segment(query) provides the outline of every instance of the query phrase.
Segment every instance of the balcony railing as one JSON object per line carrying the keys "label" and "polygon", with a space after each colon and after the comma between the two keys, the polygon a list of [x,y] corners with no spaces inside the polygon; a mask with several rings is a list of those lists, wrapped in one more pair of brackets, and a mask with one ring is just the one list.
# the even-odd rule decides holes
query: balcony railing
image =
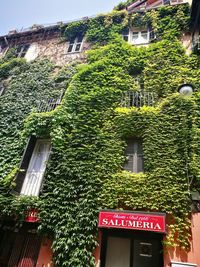
{"label": "balcony railing", "polygon": [[46,100],[42,100],[38,103],[37,107],[37,111],[40,112],[48,112],[53,110],[59,105],[60,105],[62,99],[63,93],[63,91],[60,96],[56,99],[54,98],[50,98]]}
{"label": "balcony railing", "polygon": [[134,107],[139,108],[143,106],[154,106],[156,99],[156,94],[152,92],[142,91],[138,92],[128,91],[124,93],[122,97],[122,106],[125,107]]}

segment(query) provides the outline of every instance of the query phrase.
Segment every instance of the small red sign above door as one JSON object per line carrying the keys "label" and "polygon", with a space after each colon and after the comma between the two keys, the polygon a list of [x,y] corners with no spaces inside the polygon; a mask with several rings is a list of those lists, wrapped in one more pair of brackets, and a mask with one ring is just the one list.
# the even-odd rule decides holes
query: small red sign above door
{"label": "small red sign above door", "polygon": [[132,212],[134,213],[111,211],[103,211],[99,213],[99,220],[98,227],[103,228],[117,228],[126,229],[139,230],[157,232],[164,233],[166,232],[165,219],[165,214],[161,213],[155,214],[157,213],[140,213]]}
{"label": "small red sign above door", "polygon": [[38,210],[34,209],[29,210],[25,211],[25,220],[26,222],[30,222],[34,223],[39,221],[38,214]]}

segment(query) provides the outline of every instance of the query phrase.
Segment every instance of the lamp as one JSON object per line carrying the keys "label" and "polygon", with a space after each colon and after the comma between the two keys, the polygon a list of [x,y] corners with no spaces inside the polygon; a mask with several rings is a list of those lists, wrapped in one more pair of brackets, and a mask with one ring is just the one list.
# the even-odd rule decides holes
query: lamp
{"label": "lamp", "polygon": [[191,96],[194,91],[194,89],[192,85],[190,84],[181,84],[183,85],[179,86],[178,91],[181,95],[186,96]]}

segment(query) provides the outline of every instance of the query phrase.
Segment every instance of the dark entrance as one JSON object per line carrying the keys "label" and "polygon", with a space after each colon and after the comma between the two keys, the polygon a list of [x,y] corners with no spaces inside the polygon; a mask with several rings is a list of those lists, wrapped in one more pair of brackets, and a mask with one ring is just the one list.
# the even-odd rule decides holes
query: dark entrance
{"label": "dark entrance", "polygon": [[101,267],[162,267],[163,265],[162,241],[163,235],[157,233],[138,231],[134,231],[118,230],[112,229],[114,230],[103,230],[102,246],[101,253]]}
{"label": "dark entrance", "polygon": [[1,231],[0,242],[0,267],[35,267],[36,265],[40,247],[41,243],[41,238],[35,233],[35,229],[30,227],[29,225],[25,226],[21,228],[18,232],[14,232],[11,227],[6,226],[5,225]]}

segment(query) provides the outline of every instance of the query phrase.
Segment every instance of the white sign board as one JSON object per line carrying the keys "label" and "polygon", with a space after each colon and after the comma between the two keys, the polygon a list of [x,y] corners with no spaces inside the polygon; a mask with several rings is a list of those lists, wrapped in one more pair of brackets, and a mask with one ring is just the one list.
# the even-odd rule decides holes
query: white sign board
{"label": "white sign board", "polygon": [[171,267],[197,267],[197,265],[196,264],[188,263],[176,262],[172,262],[171,265]]}

